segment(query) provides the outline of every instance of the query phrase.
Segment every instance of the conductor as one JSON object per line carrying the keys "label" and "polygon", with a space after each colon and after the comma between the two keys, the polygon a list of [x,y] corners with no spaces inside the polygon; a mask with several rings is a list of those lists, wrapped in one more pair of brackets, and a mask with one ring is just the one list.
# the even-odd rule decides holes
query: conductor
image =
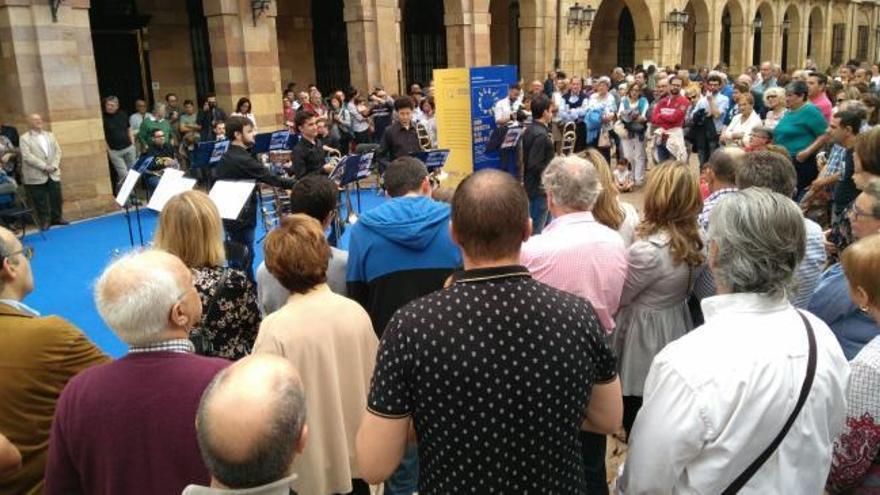
{"label": "conductor", "polygon": [[[265,183],[276,187],[291,188],[295,180],[274,175],[247,150],[255,143],[255,132],[249,119],[242,116],[231,116],[226,121],[226,134],[230,140],[229,149],[219,161],[215,172],[217,180],[254,180],[258,183]],[[257,221],[257,199],[258,189],[255,189],[237,220],[223,220],[228,239],[247,248],[243,262],[246,273],[253,281],[253,266],[255,233]]]}

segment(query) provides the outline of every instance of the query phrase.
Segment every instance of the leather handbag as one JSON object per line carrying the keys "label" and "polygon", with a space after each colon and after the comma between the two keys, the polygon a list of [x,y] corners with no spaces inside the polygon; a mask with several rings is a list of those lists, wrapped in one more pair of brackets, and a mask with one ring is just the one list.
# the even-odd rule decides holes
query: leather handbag
{"label": "leather handbag", "polygon": [[809,344],[809,350],[806,374],[802,386],[797,402],[794,409],[779,432],[768,447],[724,490],[723,495],[734,495],[751,479],[778,447],[784,439],[804,405],[809,394],[815,376],[817,355],[815,336],[811,324],[801,311],[797,311],[805,325]]}

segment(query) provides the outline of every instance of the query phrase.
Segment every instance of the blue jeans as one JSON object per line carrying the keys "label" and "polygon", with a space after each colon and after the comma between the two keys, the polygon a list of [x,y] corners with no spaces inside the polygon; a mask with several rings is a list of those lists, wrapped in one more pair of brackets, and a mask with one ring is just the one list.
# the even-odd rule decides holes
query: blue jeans
{"label": "blue jeans", "polygon": [[419,468],[418,449],[416,445],[409,445],[406,450],[400,465],[392,475],[384,484],[384,495],[411,495],[418,490]]}
{"label": "blue jeans", "polygon": [[656,148],[656,152],[658,160],[661,163],[671,159],[672,155],[668,150],[665,145],[666,144],[657,143]]}
{"label": "blue jeans", "polygon": [[532,235],[537,235],[541,233],[547,222],[548,217],[548,213],[546,196],[542,195],[529,198],[529,213],[532,220]]}

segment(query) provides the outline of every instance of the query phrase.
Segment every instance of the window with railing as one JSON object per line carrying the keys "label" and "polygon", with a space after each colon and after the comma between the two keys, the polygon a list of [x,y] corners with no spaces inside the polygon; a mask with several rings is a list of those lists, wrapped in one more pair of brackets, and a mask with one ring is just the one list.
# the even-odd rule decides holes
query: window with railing
{"label": "window with railing", "polygon": [[857,37],[857,43],[856,58],[863,61],[868,59],[869,41],[869,26],[860,25],[862,26],[858,26]]}
{"label": "window with railing", "polygon": [[837,65],[843,63],[845,38],[845,24],[841,23],[833,24],[832,37],[832,55],[831,60],[832,64]]}

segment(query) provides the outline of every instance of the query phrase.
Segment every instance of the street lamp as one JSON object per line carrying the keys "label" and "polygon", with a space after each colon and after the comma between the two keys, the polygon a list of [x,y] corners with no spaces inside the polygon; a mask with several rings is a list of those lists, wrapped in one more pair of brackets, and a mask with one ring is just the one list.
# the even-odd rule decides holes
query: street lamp
{"label": "street lamp", "polygon": [[251,5],[253,16],[253,23],[256,27],[258,17],[269,11],[271,4],[271,0],[251,0]]}
{"label": "street lamp", "polygon": [[581,7],[577,1],[569,9],[567,24],[567,31],[570,32],[572,28],[576,27],[581,31],[585,26],[589,26],[592,24],[596,11],[589,3],[586,7]]}
{"label": "street lamp", "polygon": [[569,8],[569,11],[567,23],[567,31],[571,32],[571,29],[575,27],[580,28],[581,26],[581,13],[584,8],[582,7],[577,2]]}
{"label": "street lamp", "polygon": [[788,33],[791,27],[791,21],[787,18],[785,18],[782,23],[782,26],[783,32]]}
{"label": "street lamp", "polygon": [[673,11],[668,14],[666,23],[674,29],[681,29],[687,24],[689,17],[688,13],[684,10],[680,11],[673,9]]}
{"label": "street lamp", "polygon": [[761,30],[763,26],[763,22],[761,17],[760,16],[756,16],[753,21],[752,26],[753,31],[757,32]]}

